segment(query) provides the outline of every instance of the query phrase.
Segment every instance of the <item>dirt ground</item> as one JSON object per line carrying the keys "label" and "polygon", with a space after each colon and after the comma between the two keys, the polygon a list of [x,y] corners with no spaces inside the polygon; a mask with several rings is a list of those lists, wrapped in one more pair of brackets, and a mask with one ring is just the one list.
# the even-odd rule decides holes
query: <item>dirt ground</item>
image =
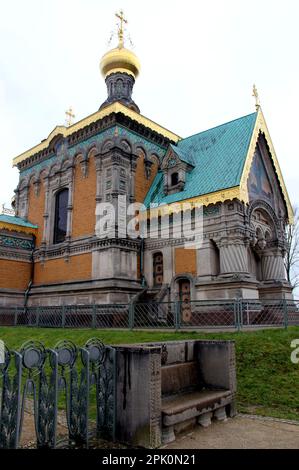
{"label": "dirt ground", "polygon": [[[22,448],[36,448],[36,437],[35,432],[34,417],[32,413],[26,412],[24,414],[24,419],[22,431],[21,435],[20,446]],[[65,426],[58,423],[57,428],[58,439],[67,436],[67,430]]]}
{"label": "dirt ground", "polygon": [[177,437],[176,441],[163,447],[170,449],[299,449],[299,423],[297,424],[269,418],[251,417],[239,415],[232,419],[229,419],[225,422],[213,422],[208,428],[196,427],[192,432]]}
{"label": "dirt ground", "polygon": [[[232,419],[229,419],[225,422],[219,422],[213,421],[209,428],[196,427],[191,432],[179,435],[174,443],[161,447],[167,449],[256,449],[260,448],[267,449],[299,449],[299,424],[274,419],[243,415],[239,415]],[[35,435],[33,415],[25,412],[23,428],[21,439],[21,447],[26,448],[35,448]],[[58,423],[58,440],[67,436],[67,428],[63,425]],[[98,446],[107,448],[107,442]],[[112,444],[110,448],[118,448],[118,445]]]}

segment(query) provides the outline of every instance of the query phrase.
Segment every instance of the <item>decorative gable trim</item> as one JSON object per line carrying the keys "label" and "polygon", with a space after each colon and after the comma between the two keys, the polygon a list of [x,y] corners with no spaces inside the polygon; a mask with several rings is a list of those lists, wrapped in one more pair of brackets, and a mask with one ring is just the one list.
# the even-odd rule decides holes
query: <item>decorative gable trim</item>
{"label": "decorative gable trim", "polygon": [[163,159],[161,166],[162,171],[168,170],[169,168],[173,168],[181,163],[180,159],[178,157],[172,149],[173,148],[169,147]]}
{"label": "decorative gable trim", "polygon": [[240,182],[240,191],[241,199],[248,203],[249,199],[247,184],[248,179],[258,140],[259,134],[262,133],[264,134],[270,151],[270,156],[273,162],[274,167],[282,192],[284,199],[286,204],[289,222],[292,223],[294,219],[293,209],[289,197],[284,181],[272,140],[270,136],[268,128],[263,114],[261,108],[259,109],[254,129],[252,135],[243,170]]}

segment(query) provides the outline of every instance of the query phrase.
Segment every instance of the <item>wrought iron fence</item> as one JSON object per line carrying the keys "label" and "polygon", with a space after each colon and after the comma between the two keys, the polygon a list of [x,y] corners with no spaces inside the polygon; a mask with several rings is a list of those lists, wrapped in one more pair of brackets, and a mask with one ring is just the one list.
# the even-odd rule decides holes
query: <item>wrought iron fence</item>
{"label": "wrought iron fence", "polygon": [[[18,351],[5,350],[5,362],[0,365],[0,448],[18,448],[21,440],[24,419],[26,402],[31,401],[34,420],[37,447],[55,448],[59,445],[57,433],[57,422],[58,414],[64,413],[66,420],[66,441],[87,447],[91,436],[95,435],[106,438],[114,439],[115,431],[116,368],[115,349],[105,345],[97,339],[90,339],[83,348],[75,346],[71,341],[61,341],[52,349],[47,349],[40,342],[32,341],[28,342]],[[91,409],[96,409],[94,419],[90,420]]]}
{"label": "wrought iron fence", "polygon": [[16,326],[76,328],[142,329],[187,329],[191,328],[210,329],[234,329],[268,327],[285,327],[293,325],[299,325],[299,301],[283,299],[256,300],[252,299],[223,299],[221,300],[199,300],[183,302],[179,301],[173,302],[132,302],[128,304],[76,305],[56,306],[44,306],[23,308],[17,307],[0,307],[0,326]]}

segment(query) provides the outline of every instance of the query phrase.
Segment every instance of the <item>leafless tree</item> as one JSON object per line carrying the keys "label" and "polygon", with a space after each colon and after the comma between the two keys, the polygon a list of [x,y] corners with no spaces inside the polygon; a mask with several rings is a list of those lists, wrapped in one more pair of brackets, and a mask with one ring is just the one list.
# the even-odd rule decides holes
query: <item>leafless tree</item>
{"label": "leafless tree", "polygon": [[288,225],[286,230],[286,234],[287,250],[285,258],[285,266],[288,280],[291,284],[293,288],[299,287],[299,208],[294,206],[294,220],[293,224]]}

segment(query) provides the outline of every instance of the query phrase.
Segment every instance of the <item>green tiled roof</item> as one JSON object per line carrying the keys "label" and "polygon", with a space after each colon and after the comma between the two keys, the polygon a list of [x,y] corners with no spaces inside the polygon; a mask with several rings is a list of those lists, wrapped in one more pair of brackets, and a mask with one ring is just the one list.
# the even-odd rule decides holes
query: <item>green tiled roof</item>
{"label": "green tiled roof", "polygon": [[170,195],[165,195],[163,189],[163,175],[161,171],[158,172],[146,197],[144,202],[147,207],[151,203],[161,204],[162,203],[170,203],[203,195],[224,189],[234,187],[239,185],[253,131],[256,121],[257,113],[251,114],[229,122],[179,141],[177,145],[172,147],[179,157],[196,167],[186,174],[186,180],[184,190]]}
{"label": "green tiled roof", "polygon": [[194,166],[196,165],[196,161],[195,163],[192,153],[188,153],[181,148],[172,144],[170,144],[170,146],[180,159],[181,160],[185,162]]}
{"label": "green tiled roof", "polygon": [[34,229],[39,227],[30,223],[19,217],[2,214],[0,214],[0,222],[8,223],[12,224],[29,228],[33,228]]}

